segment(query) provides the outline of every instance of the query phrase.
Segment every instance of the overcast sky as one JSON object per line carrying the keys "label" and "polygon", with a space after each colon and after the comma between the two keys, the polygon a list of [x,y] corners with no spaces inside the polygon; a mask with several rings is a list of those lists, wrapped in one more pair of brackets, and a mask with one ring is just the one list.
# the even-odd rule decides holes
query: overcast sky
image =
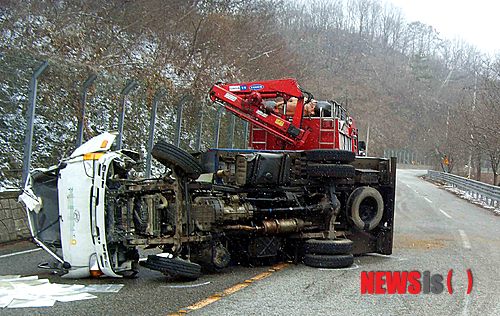
{"label": "overcast sky", "polygon": [[482,51],[486,53],[492,54],[496,52],[500,52],[500,1],[496,0],[385,0],[401,8],[409,22],[417,20],[433,26],[437,31],[445,37],[451,39],[459,37],[476,46]]}

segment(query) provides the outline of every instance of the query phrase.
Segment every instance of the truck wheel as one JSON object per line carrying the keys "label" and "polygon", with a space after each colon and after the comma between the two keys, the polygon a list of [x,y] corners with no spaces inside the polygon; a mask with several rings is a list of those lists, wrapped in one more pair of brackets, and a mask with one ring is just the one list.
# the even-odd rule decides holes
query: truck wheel
{"label": "truck wheel", "polygon": [[325,255],[310,254],[306,254],[304,260],[304,264],[308,266],[322,268],[343,268],[351,266],[354,262],[352,254]]}
{"label": "truck wheel", "polygon": [[382,196],[377,190],[371,187],[363,186],[365,187],[360,187],[354,190],[350,195],[347,202],[347,209],[350,210],[352,220],[358,229],[362,230],[369,231],[377,227],[383,217],[384,203]]}
{"label": "truck wheel", "polygon": [[350,151],[344,150],[317,149],[313,150],[308,150],[304,152],[306,156],[307,160],[311,161],[320,162],[332,162],[349,163],[355,161],[355,153]]}
{"label": "truck wheel", "polygon": [[312,163],[307,164],[307,172],[309,176],[316,177],[321,177],[344,178],[350,178],[354,177],[355,173],[355,169],[352,165],[338,164],[330,164]]}
{"label": "truck wheel", "polygon": [[178,172],[192,179],[197,179],[202,172],[202,168],[200,164],[196,161],[192,155],[180,148],[161,140],[155,144],[152,150],[152,156],[165,166],[173,168]]}
{"label": "truck wheel", "polygon": [[149,255],[146,261],[141,262],[141,265],[153,270],[156,270],[175,278],[180,278],[188,280],[195,280],[199,278],[201,274],[201,266],[197,264],[177,257],[171,258],[163,257],[155,255]]}
{"label": "truck wheel", "polygon": [[341,254],[348,254],[352,253],[353,243],[350,239],[332,239],[328,240],[310,239],[304,243],[304,249],[306,254],[322,254],[326,255]]}

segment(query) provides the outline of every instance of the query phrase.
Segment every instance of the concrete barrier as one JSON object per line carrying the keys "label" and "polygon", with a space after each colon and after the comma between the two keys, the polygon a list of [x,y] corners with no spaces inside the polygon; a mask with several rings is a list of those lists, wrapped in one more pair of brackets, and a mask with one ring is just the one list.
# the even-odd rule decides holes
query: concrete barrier
{"label": "concrete barrier", "polygon": [[17,201],[20,191],[2,191],[0,194],[0,243],[25,239],[29,238],[31,235],[28,227],[28,223],[26,213],[22,205]]}

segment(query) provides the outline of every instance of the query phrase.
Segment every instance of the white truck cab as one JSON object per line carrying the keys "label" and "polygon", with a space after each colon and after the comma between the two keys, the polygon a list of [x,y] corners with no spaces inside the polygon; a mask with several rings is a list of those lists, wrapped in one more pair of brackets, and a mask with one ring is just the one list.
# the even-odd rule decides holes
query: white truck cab
{"label": "white truck cab", "polygon": [[63,277],[74,278],[79,278],[102,275],[113,277],[121,277],[125,273],[134,269],[135,257],[123,258],[124,251],[119,246],[111,247],[107,240],[106,209],[106,181],[109,177],[113,177],[114,169],[112,161],[121,165],[127,160],[133,160],[121,151],[112,151],[111,148],[116,137],[115,133],[104,133],[91,139],[79,147],[67,158],[62,160],[59,165],[44,169],[36,169],[30,174],[23,193],[19,199],[26,207],[31,233],[36,243],[49,253],[58,262],[57,267],[63,271]]}

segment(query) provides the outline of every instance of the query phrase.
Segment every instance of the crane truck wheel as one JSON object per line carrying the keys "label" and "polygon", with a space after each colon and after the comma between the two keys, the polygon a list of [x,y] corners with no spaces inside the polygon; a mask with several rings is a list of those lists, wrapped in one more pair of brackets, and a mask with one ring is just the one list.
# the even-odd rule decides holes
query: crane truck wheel
{"label": "crane truck wheel", "polygon": [[348,254],[352,253],[353,246],[353,242],[348,239],[328,239],[324,240],[316,239],[310,239],[305,242],[304,246],[304,250],[306,254],[322,254],[326,255],[343,254]]}
{"label": "crane truck wheel", "polygon": [[311,150],[304,151],[307,161],[323,162],[348,163],[355,161],[355,153],[351,151],[343,150],[318,149],[317,149]]}
{"label": "crane truck wheel", "polygon": [[187,176],[189,178],[193,179],[197,179],[202,172],[202,168],[200,164],[195,159],[192,155],[180,148],[161,140],[155,144],[152,150],[152,156],[165,166],[175,169],[175,171]]}
{"label": "crane truck wheel", "polygon": [[308,266],[320,268],[343,268],[348,267],[352,265],[354,261],[352,254],[325,255],[313,254],[306,254],[304,258],[304,264]]}
{"label": "crane truck wheel", "polygon": [[382,196],[377,190],[371,187],[363,186],[365,187],[360,187],[354,190],[349,197],[347,203],[347,208],[351,213],[351,218],[356,227],[361,230],[369,231],[377,227],[383,217],[384,203]]}
{"label": "crane truck wheel", "polygon": [[309,176],[314,177],[320,177],[341,178],[350,178],[354,177],[355,173],[355,169],[352,165],[336,164],[309,163],[307,166],[307,172]]}
{"label": "crane truck wheel", "polygon": [[173,258],[169,258],[155,255],[149,255],[146,261],[142,261],[141,265],[150,269],[159,271],[166,275],[177,278],[188,280],[195,280],[199,278],[201,274],[201,267],[200,265],[177,257]]}

